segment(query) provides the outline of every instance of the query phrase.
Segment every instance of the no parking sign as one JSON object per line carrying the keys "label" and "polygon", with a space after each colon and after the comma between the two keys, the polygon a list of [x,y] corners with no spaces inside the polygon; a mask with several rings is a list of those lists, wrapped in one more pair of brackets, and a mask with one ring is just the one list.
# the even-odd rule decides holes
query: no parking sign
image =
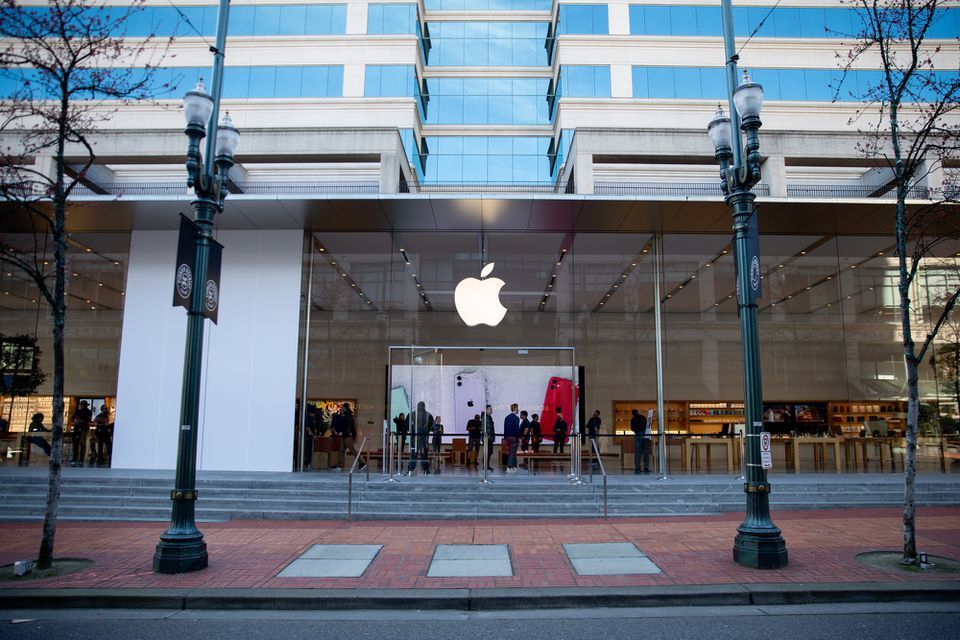
{"label": "no parking sign", "polygon": [[769,432],[761,432],[760,437],[760,443],[761,465],[763,469],[772,469],[771,437]]}

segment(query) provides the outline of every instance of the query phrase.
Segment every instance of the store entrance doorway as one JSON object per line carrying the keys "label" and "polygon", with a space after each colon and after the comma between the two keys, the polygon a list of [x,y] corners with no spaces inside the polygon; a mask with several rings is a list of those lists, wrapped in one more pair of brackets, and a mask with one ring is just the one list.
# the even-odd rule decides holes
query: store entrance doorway
{"label": "store entrance doorway", "polygon": [[[388,409],[381,440],[381,473],[396,478],[406,475],[476,475],[482,481],[507,472],[510,442],[504,438],[504,424],[514,405],[526,423],[516,447],[518,473],[531,473],[531,463],[541,472],[579,473],[579,434],[583,419],[584,372],[577,365],[574,347],[442,346],[405,345],[389,347],[387,386]],[[555,436],[554,428],[559,415],[562,419],[563,436]]]}

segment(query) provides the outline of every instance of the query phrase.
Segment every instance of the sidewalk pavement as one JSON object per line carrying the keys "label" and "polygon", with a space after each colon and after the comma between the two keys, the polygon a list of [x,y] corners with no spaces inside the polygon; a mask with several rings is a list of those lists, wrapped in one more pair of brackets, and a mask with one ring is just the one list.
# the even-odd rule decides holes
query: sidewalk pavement
{"label": "sidewalk pavement", "polygon": [[[510,597],[531,597],[546,603],[553,588],[576,599],[578,593],[603,593],[614,599],[618,594],[729,593],[747,591],[848,593],[873,589],[906,596],[909,590],[945,590],[953,601],[960,599],[960,574],[912,573],[872,568],[856,562],[859,552],[902,549],[901,509],[841,509],[774,512],[774,521],[782,530],[790,554],[787,568],[763,571],[741,567],[732,561],[732,545],[742,514],[621,519],[441,521],[238,521],[200,525],[210,552],[208,569],[183,575],[157,575],[150,569],[154,548],[165,526],[157,523],[63,522],[58,526],[56,557],[90,558],[96,563],[86,571],[49,579],[2,583],[0,587],[0,607],[43,606],[43,594],[63,602],[64,594],[191,595],[220,594],[227,598],[255,594],[262,601],[277,600],[265,608],[278,608],[280,599],[296,593],[341,600],[394,591],[442,600],[457,590],[486,590]],[[277,577],[281,571],[314,544],[378,544],[384,546],[360,578]],[[427,577],[428,570],[437,544],[508,544],[513,575],[508,577]],[[631,542],[663,572],[654,574],[579,576],[562,548],[565,543]],[[918,509],[919,549],[929,554],[960,559],[960,507],[933,507]],[[40,523],[0,523],[0,565],[35,556],[40,536]],[[28,594],[41,600],[10,600]],[[432,608],[426,600],[419,608]]]}

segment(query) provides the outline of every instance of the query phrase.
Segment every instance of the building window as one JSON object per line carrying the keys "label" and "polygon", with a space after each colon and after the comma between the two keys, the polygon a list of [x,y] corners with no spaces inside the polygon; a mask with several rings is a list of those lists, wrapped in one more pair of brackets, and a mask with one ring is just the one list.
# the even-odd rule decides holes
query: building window
{"label": "building window", "polygon": [[609,30],[608,11],[607,5],[593,5],[561,4],[559,8],[557,28],[557,35],[595,35],[608,34]]}
{"label": "building window", "polygon": [[576,97],[609,98],[611,94],[610,66],[595,66],[565,65],[561,69],[557,85],[557,97]]}
{"label": "building window", "polygon": [[417,5],[412,3],[396,4],[378,4],[368,4],[367,34],[417,34]]}

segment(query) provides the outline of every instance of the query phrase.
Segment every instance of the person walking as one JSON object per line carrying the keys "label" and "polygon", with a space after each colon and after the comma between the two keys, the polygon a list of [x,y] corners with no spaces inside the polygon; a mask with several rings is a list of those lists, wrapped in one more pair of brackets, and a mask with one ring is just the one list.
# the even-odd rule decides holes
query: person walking
{"label": "person walking", "polygon": [[[650,437],[650,429],[648,423],[647,418],[636,409],[633,409],[630,426],[634,434],[635,455],[634,453],[634,474],[649,473]],[[641,472],[641,457],[643,464]]]}
{"label": "person walking", "polygon": [[411,476],[416,466],[418,457],[421,463],[423,474],[430,474],[429,459],[428,437],[434,426],[434,417],[426,410],[424,401],[420,401],[412,415],[411,434],[411,456],[408,466],[407,475]]}
{"label": "person walking", "polygon": [[506,473],[517,473],[517,451],[521,434],[521,420],[518,414],[518,404],[515,403],[510,405],[510,414],[507,415],[504,421],[504,426],[503,435],[508,447],[508,456],[507,460]]}
{"label": "person walking", "polygon": [[553,451],[554,454],[563,454],[566,442],[568,425],[563,418],[561,407],[556,407],[556,416],[553,431],[554,438]]}
{"label": "person walking", "polygon": [[489,461],[494,452],[494,447],[496,440],[495,427],[492,415],[492,406],[487,404],[483,418],[483,437],[486,443],[486,467],[488,471],[493,471]]}

